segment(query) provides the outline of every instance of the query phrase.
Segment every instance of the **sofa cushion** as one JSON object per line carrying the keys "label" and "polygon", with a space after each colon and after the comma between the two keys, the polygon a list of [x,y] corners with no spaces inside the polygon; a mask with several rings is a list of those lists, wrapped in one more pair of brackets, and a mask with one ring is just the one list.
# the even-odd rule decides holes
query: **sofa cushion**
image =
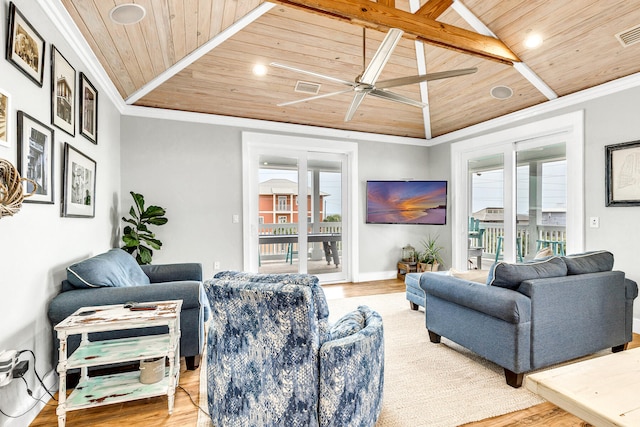
{"label": "sofa cushion", "polygon": [[562,257],[567,266],[567,274],[572,275],[594,273],[607,271],[611,271],[613,269],[614,259],[613,254],[608,251],[592,251],[589,252]]}
{"label": "sofa cushion", "polygon": [[129,254],[124,250],[116,248],[112,249],[107,252],[93,257],[72,265],[67,268],[67,279],[74,287],[79,288],[108,287],[125,287],[141,285],[148,285],[150,281],[136,261],[134,257]]}
{"label": "sofa cushion", "polygon": [[365,324],[365,316],[358,310],[356,310],[346,314],[338,320],[335,324],[331,326],[329,333],[329,339],[334,340],[346,337],[355,334],[364,328]]}
{"label": "sofa cushion", "polygon": [[518,288],[521,283],[526,280],[565,276],[567,275],[567,267],[563,259],[556,257],[552,257],[547,259],[515,264],[504,262],[497,262],[491,268],[487,281],[488,285],[496,286],[514,290]]}

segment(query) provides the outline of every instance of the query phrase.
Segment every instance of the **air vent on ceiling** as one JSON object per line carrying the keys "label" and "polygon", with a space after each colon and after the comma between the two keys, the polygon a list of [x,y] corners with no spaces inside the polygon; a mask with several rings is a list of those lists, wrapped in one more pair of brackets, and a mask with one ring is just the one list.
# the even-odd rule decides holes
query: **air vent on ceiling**
{"label": "air vent on ceiling", "polygon": [[640,24],[619,33],[615,35],[615,36],[622,45],[623,47],[627,47],[636,43],[640,42]]}
{"label": "air vent on ceiling", "polygon": [[296,84],[295,88],[295,92],[310,94],[314,95],[319,93],[319,92],[321,85],[316,83],[306,82],[302,81],[298,81]]}

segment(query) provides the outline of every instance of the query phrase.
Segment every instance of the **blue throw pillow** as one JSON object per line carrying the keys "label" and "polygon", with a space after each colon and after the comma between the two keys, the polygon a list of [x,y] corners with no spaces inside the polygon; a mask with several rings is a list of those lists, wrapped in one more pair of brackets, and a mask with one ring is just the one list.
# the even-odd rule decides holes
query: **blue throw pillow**
{"label": "blue throw pillow", "polygon": [[607,271],[611,271],[613,269],[614,259],[613,254],[608,251],[593,251],[580,254],[574,254],[563,257],[564,260],[567,266],[568,275],[572,275],[594,273]]}
{"label": "blue throw pillow", "polygon": [[82,261],[72,265],[67,268],[67,279],[75,288],[110,287],[124,287],[150,284],[149,279],[138,264],[133,256],[121,249],[112,249],[107,252]]}
{"label": "blue throw pillow", "polygon": [[488,285],[496,286],[514,290],[518,288],[522,282],[526,280],[543,278],[567,276],[567,267],[563,259],[556,257],[549,257],[551,258],[524,263],[513,264],[504,262],[497,262],[491,268],[487,281]]}

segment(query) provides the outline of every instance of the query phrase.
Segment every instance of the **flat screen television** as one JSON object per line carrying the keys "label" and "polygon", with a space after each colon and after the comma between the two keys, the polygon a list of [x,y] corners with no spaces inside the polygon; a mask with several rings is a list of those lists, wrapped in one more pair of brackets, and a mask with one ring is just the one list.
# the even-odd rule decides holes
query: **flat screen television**
{"label": "flat screen television", "polygon": [[401,181],[367,181],[366,192],[366,224],[415,224],[446,225],[447,197],[447,181]]}

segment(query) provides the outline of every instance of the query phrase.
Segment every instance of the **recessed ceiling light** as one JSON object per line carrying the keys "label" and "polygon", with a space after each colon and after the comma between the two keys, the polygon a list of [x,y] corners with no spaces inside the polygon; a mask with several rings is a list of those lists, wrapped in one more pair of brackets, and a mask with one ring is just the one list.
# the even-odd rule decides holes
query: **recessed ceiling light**
{"label": "recessed ceiling light", "polygon": [[502,100],[510,98],[513,94],[513,92],[511,88],[507,86],[495,86],[490,90],[490,94],[493,98],[497,99]]}
{"label": "recessed ceiling light", "polygon": [[144,18],[146,14],[146,10],[140,5],[132,3],[125,3],[127,4],[122,4],[115,7],[110,11],[109,15],[112,21],[118,24],[126,25],[133,24],[139,22]]}
{"label": "recessed ceiling light", "polygon": [[526,47],[532,49],[539,47],[542,43],[543,41],[542,37],[538,34],[533,33],[535,34],[533,34],[528,35],[524,41],[525,48]]}
{"label": "recessed ceiling light", "polygon": [[267,74],[268,70],[266,66],[262,64],[255,64],[252,70],[254,75],[259,76],[263,76]]}

